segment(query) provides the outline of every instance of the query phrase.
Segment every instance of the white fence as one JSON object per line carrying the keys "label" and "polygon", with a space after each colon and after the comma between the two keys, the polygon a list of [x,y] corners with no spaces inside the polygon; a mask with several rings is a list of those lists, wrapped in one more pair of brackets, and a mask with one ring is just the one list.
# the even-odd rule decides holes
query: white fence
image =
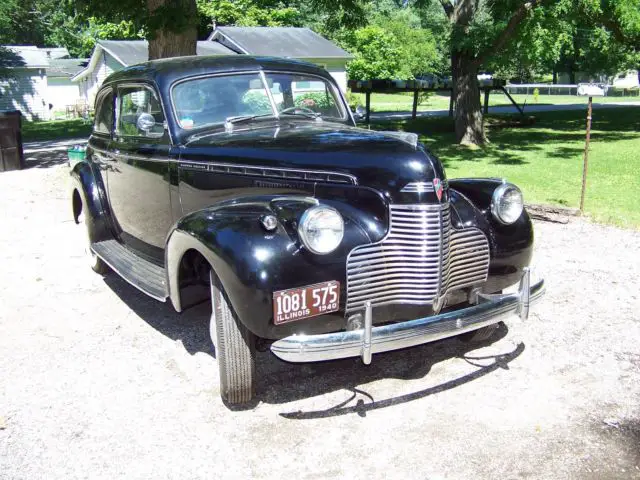
{"label": "white fence", "polygon": [[[504,87],[511,94],[533,95],[535,90],[537,89],[539,95],[577,95],[578,85],[574,84],[509,84]],[[607,96],[640,96],[640,89],[636,88],[622,88],[611,86],[606,86],[605,90]]]}

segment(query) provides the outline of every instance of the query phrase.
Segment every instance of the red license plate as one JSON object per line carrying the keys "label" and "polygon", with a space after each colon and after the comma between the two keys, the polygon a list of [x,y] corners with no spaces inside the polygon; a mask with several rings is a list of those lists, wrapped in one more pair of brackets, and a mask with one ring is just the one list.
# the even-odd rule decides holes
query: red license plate
{"label": "red license plate", "polygon": [[274,323],[277,325],[337,311],[339,309],[340,293],[340,284],[337,280],[328,282],[280,291],[273,292],[273,313]]}

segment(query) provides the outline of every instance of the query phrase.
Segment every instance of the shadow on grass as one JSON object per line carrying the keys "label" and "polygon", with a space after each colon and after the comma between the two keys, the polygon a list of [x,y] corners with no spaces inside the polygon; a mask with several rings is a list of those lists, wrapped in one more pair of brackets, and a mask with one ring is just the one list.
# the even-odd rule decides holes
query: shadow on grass
{"label": "shadow on grass", "polygon": [[[530,117],[522,117],[518,115],[491,115],[486,117],[486,127],[490,143],[480,148],[469,148],[458,145],[455,141],[453,120],[449,118],[434,118],[424,117],[413,120],[394,120],[372,124],[373,129],[401,130],[419,134],[421,141],[440,158],[446,168],[460,161],[480,161],[498,165],[525,165],[529,162],[519,152],[544,151],[545,157],[573,159],[583,151],[582,145],[585,139],[586,121],[586,112],[578,111],[556,111],[554,112],[540,112]],[[631,106],[622,108],[600,109],[593,112],[592,141],[606,143],[635,138],[640,130],[640,108]]]}

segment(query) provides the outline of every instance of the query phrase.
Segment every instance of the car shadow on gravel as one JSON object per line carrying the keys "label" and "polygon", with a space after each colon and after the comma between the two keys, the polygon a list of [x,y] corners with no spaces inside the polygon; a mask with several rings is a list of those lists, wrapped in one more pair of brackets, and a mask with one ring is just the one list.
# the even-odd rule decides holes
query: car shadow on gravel
{"label": "car shadow on gravel", "polygon": [[[348,397],[329,409],[314,411],[280,413],[284,418],[300,420],[336,416],[354,413],[360,416],[366,416],[366,412],[401,404],[416,400],[451,389],[482,377],[498,369],[509,369],[509,363],[521,355],[525,348],[523,343],[518,344],[513,350],[499,355],[484,356],[474,355],[473,351],[502,339],[508,334],[508,328],[502,323],[489,341],[480,343],[467,343],[455,338],[448,339],[407,349],[374,355],[372,364],[367,366],[358,358],[303,364],[295,364],[282,361],[268,351],[257,353],[257,375],[258,381],[255,403],[231,410],[253,408],[257,403],[284,404],[338,391],[346,391]],[[108,287],[142,319],[160,333],[175,341],[180,341],[190,355],[201,352],[215,357],[215,351],[209,333],[210,306],[207,301],[180,314],[174,311],[170,304],[157,302],[138,291],[115,274],[111,273],[103,278]],[[452,358],[459,358],[478,368],[473,372],[425,389],[385,399],[376,399],[361,386],[383,379],[418,380],[427,376],[434,365]]]}

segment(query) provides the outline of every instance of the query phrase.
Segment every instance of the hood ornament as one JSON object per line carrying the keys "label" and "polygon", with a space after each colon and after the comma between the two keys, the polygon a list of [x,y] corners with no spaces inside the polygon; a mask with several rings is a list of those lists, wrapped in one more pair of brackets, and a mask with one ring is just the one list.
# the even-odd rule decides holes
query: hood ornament
{"label": "hood ornament", "polygon": [[433,183],[434,191],[438,199],[438,201],[441,201],[444,189],[442,181],[437,177],[433,178]]}

